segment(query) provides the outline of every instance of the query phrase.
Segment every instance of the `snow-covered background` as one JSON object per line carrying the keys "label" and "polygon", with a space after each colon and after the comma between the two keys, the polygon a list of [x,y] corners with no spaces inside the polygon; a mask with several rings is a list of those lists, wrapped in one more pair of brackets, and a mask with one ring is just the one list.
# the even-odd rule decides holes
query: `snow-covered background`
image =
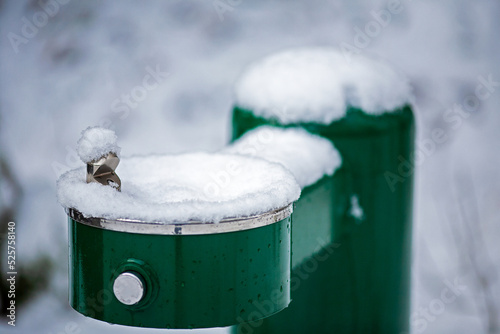
{"label": "snow-covered background", "polygon": [[[500,154],[500,56],[500,0],[427,0],[373,1],[351,0],[268,1],[242,0],[190,1],[60,0],[55,7],[53,1],[0,0],[0,232],[5,234],[6,222],[12,220],[17,223],[19,284],[17,326],[13,329],[1,320],[1,333],[151,333],[160,331],[113,326],[86,318],[71,310],[67,302],[67,240],[66,217],[55,196],[55,181],[61,172],[81,165],[75,149],[81,130],[91,125],[107,125],[116,130],[123,154],[180,152],[194,149],[217,150],[226,144],[229,136],[232,86],[245,65],[265,55],[290,47],[326,45],[348,48],[352,51],[384,58],[409,76],[416,96],[420,159],[416,170],[415,227],[412,293],[412,333],[495,333],[500,327]],[[441,291],[457,279],[462,287],[453,302],[444,302]],[[5,266],[5,247],[3,243],[0,263]],[[225,333],[226,329],[213,329],[200,332]],[[39,14],[47,1],[49,15]],[[4,267],[0,287],[5,290]]]}

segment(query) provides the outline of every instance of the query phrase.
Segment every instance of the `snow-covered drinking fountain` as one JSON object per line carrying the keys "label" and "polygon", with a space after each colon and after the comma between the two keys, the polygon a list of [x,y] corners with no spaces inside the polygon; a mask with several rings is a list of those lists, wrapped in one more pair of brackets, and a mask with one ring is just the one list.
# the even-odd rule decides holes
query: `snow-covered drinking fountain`
{"label": "snow-covered drinking fountain", "polygon": [[[290,244],[292,203],[300,196],[300,188],[292,174],[281,165],[254,158],[232,154],[189,153],[169,156],[141,156],[121,159],[119,171],[121,186],[113,168],[96,180],[82,168],[71,171],[62,176],[58,183],[59,197],[70,218],[70,302],[73,308],[85,315],[112,323],[135,326],[166,328],[191,328],[225,326],[248,320],[247,316],[253,312],[263,317],[279,311],[288,305],[290,300]],[[119,152],[114,132],[99,128],[88,128],[80,139],[78,152],[87,165],[87,172],[96,169],[93,165],[108,156],[117,156]],[[261,310],[252,302],[270,298],[271,293],[275,294],[272,307]]]}
{"label": "snow-covered drinking fountain", "polygon": [[414,128],[409,86],[404,78],[384,63],[360,57],[349,63],[335,49],[313,48],[279,53],[252,64],[235,85],[236,98],[233,114],[233,142],[218,153],[197,152],[174,155],[121,157],[115,134],[110,130],[92,127],[84,131],[78,145],[83,167],[64,174],[58,182],[58,196],[69,217],[70,275],[70,305],[86,316],[116,324],[161,328],[198,328],[232,326],[235,333],[399,333],[409,330],[409,275],[411,238],[412,174],[401,174],[401,161],[412,163]]}

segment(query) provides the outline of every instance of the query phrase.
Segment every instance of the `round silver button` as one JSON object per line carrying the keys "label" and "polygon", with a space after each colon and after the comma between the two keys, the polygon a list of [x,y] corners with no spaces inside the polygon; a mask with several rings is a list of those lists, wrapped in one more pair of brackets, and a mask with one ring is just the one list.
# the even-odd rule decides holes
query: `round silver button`
{"label": "round silver button", "polygon": [[118,276],[115,280],[113,284],[113,291],[116,298],[122,303],[126,305],[132,305],[136,304],[143,298],[144,294],[144,287],[143,282],[139,275],[135,273],[129,272],[124,272]]}

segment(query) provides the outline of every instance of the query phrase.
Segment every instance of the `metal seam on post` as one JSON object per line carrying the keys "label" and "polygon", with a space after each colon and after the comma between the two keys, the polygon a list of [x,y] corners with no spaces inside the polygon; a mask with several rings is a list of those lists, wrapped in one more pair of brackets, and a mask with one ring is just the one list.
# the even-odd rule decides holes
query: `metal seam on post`
{"label": "metal seam on post", "polygon": [[215,223],[197,221],[175,222],[170,223],[160,222],[146,222],[138,220],[126,219],[113,219],[86,217],[76,209],[70,208],[66,210],[69,217],[82,224],[103,229],[122,232],[142,234],[173,235],[194,235],[223,233],[247,230],[269,225],[280,221],[290,216],[293,211],[293,203],[284,207],[258,215],[236,218],[227,218]]}

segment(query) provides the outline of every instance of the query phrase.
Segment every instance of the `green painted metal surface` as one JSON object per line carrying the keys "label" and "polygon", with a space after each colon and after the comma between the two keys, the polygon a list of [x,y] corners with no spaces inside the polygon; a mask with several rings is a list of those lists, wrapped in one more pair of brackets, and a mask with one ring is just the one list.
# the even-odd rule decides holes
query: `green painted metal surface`
{"label": "green painted metal surface", "polygon": [[[289,307],[280,313],[260,321],[247,323],[233,328],[236,333],[358,333],[401,334],[409,331],[411,236],[413,177],[414,118],[410,106],[377,116],[364,114],[360,109],[349,108],[345,117],[328,125],[308,123],[287,125],[287,127],[299,126],[331,140],[343,157],[343,166],[329,179],[324,179],[305,189],[294,210],[292,229],[293,268],[291,281],[292,301]],[[233,140],[250,130],[263,124],[281,126],[277,120],[260,118],[248,111],[236,107],[233,111]],[[356,196],[363,211],[362,217],[354,218],[351,205],[352,196]],[[329,220],[330,227],[325,227],[325,220]]]}
{"label": "green painted metal surface", "polygon": [[[235,232],[199,235],[162,235],[140,234],[112,231],[85,225],[69,218],[69,233],[70,303],[73,308],[86,316],[112,323],[132,326],[162,328],[197,328],[227,326],[249,321],[254,321],[280,311],[290,303],[291,217],[269,225]],[[114,295],[112,287],[115,278],[125,270],[142,276],[146,289],[145,296],[137,305],[127,306],[119,302]]]}

